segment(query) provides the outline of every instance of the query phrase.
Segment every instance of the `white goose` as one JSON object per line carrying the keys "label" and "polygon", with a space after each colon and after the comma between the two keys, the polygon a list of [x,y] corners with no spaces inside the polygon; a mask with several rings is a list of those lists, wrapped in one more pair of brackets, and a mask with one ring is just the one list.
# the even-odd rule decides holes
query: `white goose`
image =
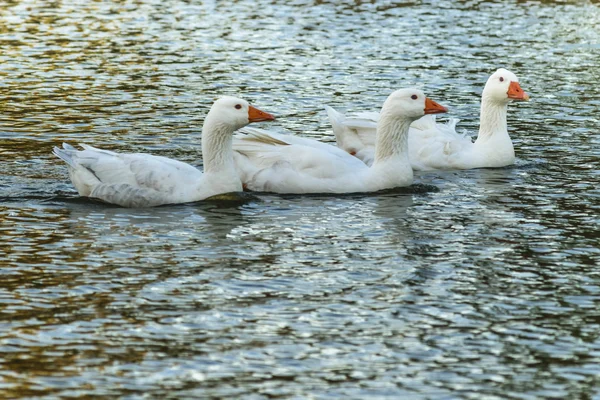
{"label": "white goose", "polygon": [[[479,134],[474,143],[470,137],[456,133],[455,125],[460,120],[452,119],[446,124],[436,124],[435,116],[424,117],[410,126],[408,143],[410,162],[414,170],[457,169],[464,169],[494,167],[500,167],[512,164],[515,158],[513,145],[507,130],[507,106],[512,101],[524,101],[530,98],[521,88],[517,77],[512,72],[501,68],[491,75],[486,84],[482,94]],[[379,114],[375,112],[362,113],[347,117],[331,108],[326,106],[338,146],[362,160],[369,165],[373,162],[375,153],[375,135]]]}
{"label": "white goose", "polygon": [[202,132],[202,144],[204,163],[204,173],[189,164],[163,157],[140,153],[132,154],[122,154],[83,145],[84,151],[79,151],[67,144],[63,144],[63,150],[55,146],[53,153],[67,163],[70,177],[80,195],[93,198],[125,207],[145,207],[199,201],[218,194],[242,190],[242,185],[233,163],[232,139],[234,131],[252,122],[274,120],[273,116],[250,105],[244,100],[233,97],[223,97],[215,102],[206,117]]}
{"label": "white goose", "polygon": [[371,167],[337,147],[311,139],[273,133],[256,129],[242,129],[249,135],[236,135],[233,144],[236,164],[245,187],[251,190],[284,193],[338,193],[371,192],[389,188],[411,185],[413,178],[413,172],[409,162],[407,150],[407,133],[411,123],[426,114],[446,112],[446,108],[427,98],[419,89],[402,89],[391,94],[384,103],[377,126],[377,133],[374,162]]}

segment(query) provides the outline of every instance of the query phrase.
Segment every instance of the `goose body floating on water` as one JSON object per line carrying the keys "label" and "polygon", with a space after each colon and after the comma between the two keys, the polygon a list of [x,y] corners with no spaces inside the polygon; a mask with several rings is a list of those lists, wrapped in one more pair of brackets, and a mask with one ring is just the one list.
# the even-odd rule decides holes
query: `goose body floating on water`
{"label": "goose body floating on water", "polygon": [[377,131],[373,164],[369,166],[340,148],[311,139],[273,133],[253,128],[245,128],[240,131],[247,134],[234,136],[233,146],[235,159],[244,186],[250,190],[281,193],[340,193],[371,192],[385,189],[410,185],[413,181],[413,172],[409,162],[407,144],[407,135],[410,124],[424,115],[446,112],[446,108],[427,98],[422,91],[415,89],[401,89],[391,94],[384,103],[377,124]]}
{"label": "goose body floating on water", "polygon": [[[500,68],[486,82],[482,95],[479,133],[474,143],[469,136],[457,133],[455,127],[459,119],[452,119],[446,124],[436,123],[435,116],[425,116],[411,125],[408,137],[409,159],[414,170],[470,169],[475,168],[500,167],[513,164],[515,159],[514,148],[507,129],[507,108],[510,101],[525,101],[530,98],[520,87],[517,76],[508,70]],[[369,165],[373,163],[376,151],[375,147],[377,123],[381,115],[372,111],[349,116],[345,116],[332,108],[326,106],[338,146],[349,153],[354,155]]]}
{"label": "goose body floating on water", "polygon": [[71,181],[81,196],[89,197],[125,207],[146,207],[199,201],[218,194],[243,190],[242,184],[236,171],[233,159],[232,140],[233,132],[253,122],[274,120],[273,116],[254,107],[244,100],[233,97],[222,97],[213,104],[204,122],[202,133],[202,141],[204,172],[188,164],[164,157],[140,153],[126,154],[98,149],[88,145],[81,145],[83,150],[78,150],[67,144],[63,144],[63,149],[55,147],[53,153],[67,163]]}

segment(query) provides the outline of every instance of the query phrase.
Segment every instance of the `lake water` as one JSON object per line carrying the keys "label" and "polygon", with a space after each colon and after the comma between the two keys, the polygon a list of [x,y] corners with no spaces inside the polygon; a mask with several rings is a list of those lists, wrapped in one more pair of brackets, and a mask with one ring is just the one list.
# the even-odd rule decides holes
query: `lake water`
{"label": "lake water", "polygon": [[[595,3],[534,1],[337,2],[148,0],[144,1],[0,0],[0,398],[134,398],[537,399],[600,399],[600,7]],[[480,94],[487,77],[499,67],[511,68],[533,100],[509,106],[509,131],[516,147],[517,165],[503,169],[417,173],[416,182],[438,187],[439,192],[336,196],[282,196],[263,194],[242,204],[203,203],[134,210],[112,207],[77,197],[62,162],[51,155],[52,145],[82,143],[120,151],[139,151],[171,157],[201,166],[200,134],[203,118],[215,97],[235,94],[278,116],[278,121],[260,126],[332,142],[324,103],[348,111],[376,110],[393,90],[414,85],[451,109],[449,116],[461,118],[459,126],[474,135],[478,127]]]}

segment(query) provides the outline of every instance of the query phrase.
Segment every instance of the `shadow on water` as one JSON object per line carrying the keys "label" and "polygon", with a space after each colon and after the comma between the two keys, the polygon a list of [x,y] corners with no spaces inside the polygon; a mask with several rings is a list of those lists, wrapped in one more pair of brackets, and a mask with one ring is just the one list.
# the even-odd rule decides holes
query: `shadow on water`
{"label": "shadow on water", "polygon": [[[421,195],[423,194],[439,192],[439,188],[430,184],[422,184],[418,183],[405,187],[401,187],[383,190],[375,192],[370,192],[364,193],[360,192],[352,193],[337,193],[333,194],[329,193],[315,193],[293,194],[275,194],[275,195],[285,199],[309,198],[314,199],[325,198],[339,198],[348,200],[372,197],[376,197],[389,194],[404,195]],[[261,192],[252,192],[258,195],[274,195],[273,193]]]}
{"label": "shadow on water", "polygon": [[[70,196],[66,194],[59,193],[54,195],[45,195],[40,193],[38,194],[32,194],[12,196],[4,196],[0,197],[0,203],[17,203],[38,202],[45,205],[62,205],[60,204],[86,205],[92,207],[105,208],[109,209],[113,208],[124,209],[124,208],[114,204],[106,203],[98,199],[78,196]],[[219,208],[236,207],[242,205],[262,201],[259,197],[247,192],[233,192],[216,195],[201,201],[181,204],[169,204],[152,208],[157,209],[169,207],[211,205]]]}
{"label": "shadow on water", "polygon": [[[363,193],[352,193],[330,194],[326,193],[304,194],[276,194],[265,192],[232,192],[215,195],[201,201],[184,204],[190,206],[212,205],[221,208],[233,207],[262,201],[260,195],[277,196],[290,199],[307,197],[308,198],[344,198],[348,199],[391,194],[405,195],[433,193],[439,192],[439,188],[433,185],[427,184],[414,184],[410,186],[383,190],[377,192]],[[86,204],[109,208],[121,208],[120,206],[103,202],[100,200],[86,197],[76,196],[70,196],[64,193],[48,194],[42,191],[35,192],[30,194],[25,194],[21,192],[17,195],[9,196],[0,196],[0,203],[21,203],[35,201],[48,205],[71,204]],[[181,205],[172,205],[169,204],[158,207],[176,207]]]}

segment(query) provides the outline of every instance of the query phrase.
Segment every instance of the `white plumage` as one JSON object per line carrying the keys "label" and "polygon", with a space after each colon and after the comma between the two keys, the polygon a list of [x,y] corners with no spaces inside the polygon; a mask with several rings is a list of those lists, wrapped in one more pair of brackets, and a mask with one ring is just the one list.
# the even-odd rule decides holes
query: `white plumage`
{"label": "white plumage", "polygon": [[378,123],[376,145],[377,150],[371,167],[337,147],[311,139],[273,133],[255,129],[244,129],[245,135],[236,135],[233,143],[236,165],[243,183],[249,190],[285,193],[337,193],[370,192],[395,187],[410,185],[414,177],[408,159],[406,144],[406,136],[410,123],[428,113],[446,112],[445,108],[425,97],[423,93],[416,89],[403,89],[392,93],[384,103]]}
{"label": "white plumage", "polygon": [[[516,75],[505,69],[498,69],[488,80],[482,94],[482,99],[479,134],[474,143],[469,135],[457,133],[456,128],[459,119],[452,119],[446,124],[436,123],[435,116],[426,116],[414,122],[410,128],[408,138],[409,155],[411,166],[416,170],[455,169],[465,169],[491,167],[500,167],[512,164],[515,158],[513,145],[507,130],[506,116],[508,104],[512,101],[528,100],[529,96],[521,89]],[[346,116],[329,107],[325,106],[332,125],[338,146],[370,165],[373,161],[375,152],[375,134],[379,114],[375,112],[364,112]]]}
{"label": "white plumage", "polygon": [[223,97],[214,103],[205,120],[203,129],[202,142],[204,158],[204,172],[188,164],[169,158],[140,153],[126,154],[98,149],[88,145],[81,145],[83,150],[78,150],[67,144],[63,144],[63,149],[55,147],[53,153],[67,163],[69,174],[73,184],[81,196],[90,197],[125,207],[144,207],[191,202],[202,200],[214,195],[242,190],[242,185],[234,165],[231,144],[233,132],[252,122],[271,120],[275,117],[251,106],[244,100],[232,97]]}

